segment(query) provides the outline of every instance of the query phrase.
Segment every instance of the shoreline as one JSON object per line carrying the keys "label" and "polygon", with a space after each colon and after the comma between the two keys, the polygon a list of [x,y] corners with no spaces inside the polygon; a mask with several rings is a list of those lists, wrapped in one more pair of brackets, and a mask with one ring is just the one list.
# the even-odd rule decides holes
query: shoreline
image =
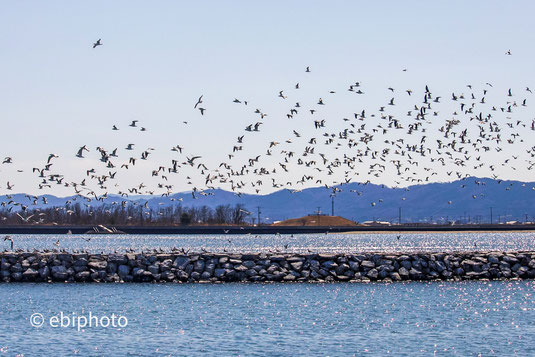
{"label": "shoreline", "polygon": [[478,229],[470,230],[416,230],[412,231],[406,230],[393,230],[383,231],[375,230],[365,231],[361,231],[333,232],[328,234],[408,234],[421,233],[426,234],[435,233],[440,234],[457,233],[461,232],[462,233],[535,233],[535,228],[530,229],[504,230],[483,230],[485,229],[477,230]]}
{"label": "shoreline", "polygon": [[73,283],[77,282],[108,283],[139,282],[178,283],[272,282],[369,282],[490,280],[521,279],[535,279],[535,251],[499,252],[495,251],[477,252],[393,253],[318,254],[267,253],[181,253],[173,251],[168,253],[146,253],[104,254],[53,252],[0,252],[0,283],[19,282],[42,283],[54,282]]}
{"label": "shoreline", "polygon": [[[121,233],[142,235],[155,234],[180,235],[189,234],[216,234],[220,235],[251,234],[307,234],[330,233],[408,233],[414,232],[423,233],[473,232],[488,233],[501,232],[505,233],[518,232],[535,232],[535,224],[504,225],[500,224],[464,225],[408,225],[376,226],[264,226],[143,226],[108,226],[107,229],[120,231]],[[114,232],[99,231],[95,233],[94,226],[49,226],[27,225],[0,225],[0,234],[66,234],[70,233],[74,234],[118,234]]]}

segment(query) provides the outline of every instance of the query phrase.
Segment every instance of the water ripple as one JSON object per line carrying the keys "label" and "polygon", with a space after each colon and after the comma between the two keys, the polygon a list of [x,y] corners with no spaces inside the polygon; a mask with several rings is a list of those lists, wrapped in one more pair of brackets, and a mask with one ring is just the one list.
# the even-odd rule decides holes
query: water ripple
{"label": "water ripple", "polygon": [[[150,251],[154,249],[169,251],[173,248],[182,248],[197,252],[205,249],[211,252],[258,252],[279,251],[299,253],[314,252],[338,253],[344,252],[419,252],[492,250],[505,251],[530,250],[535,249],[535,236],[534,232],[494,233],[467,232],[441,233],[368,233],[346,234],[307,234],[285,235],[94,235],[12,235],[15,249],[31,250],[36,249],[65,249],[69,251],[84,250],[91,252],[123,252],[130,249],[137,251]],[[0,249],[9,249],[9,241],[0,241]]]}

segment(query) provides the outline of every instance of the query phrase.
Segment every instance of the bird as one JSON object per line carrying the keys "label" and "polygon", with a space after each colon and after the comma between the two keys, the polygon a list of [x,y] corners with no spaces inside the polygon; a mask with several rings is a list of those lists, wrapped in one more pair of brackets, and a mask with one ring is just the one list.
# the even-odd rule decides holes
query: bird
{"label": "bird", "polygon": [[93,49],[97,47],[97,46],[101,46],[102,45],[101,40],[102,39],[98,39],[94,44],[93,42]]}
{"label": "bird", "polygon": [[199,104],[203,103],[202,101],[203,95],[201,95],[198,99],[194,107],[195,110]]}
{"label": "bird", "polygon": [[25,217],[24,217],[17,212],[16,215],[25,223],[29,223],[31,218],[35,216],[33,214],[29,216]]}
{"label": "bird", "polygon": [[49,164],[50,163],[52,159],[56,158],[60,157],[59,156],[52,153],[50,154],[49,155],[47,160],[47,164]]}
{"label": "bird", "polygon": [[3,240],[5,241],[9,241],[10,243],[10,249],[13,250],[14,246],[14,242],[11,236],[7,235],[6,235]]}
{"label": "bird", "polygon": [[194,156],[190,158],[187,158],[187,163],[191,165],[192,167],[194,163],[194,160],[196,160],[202,157],[200,156]]}
{"label": "bird", "polygon": [[[198,202],[217,193],[215,187],[226,188],[239,198],[246,193],[264,194],[266,190],[286,189],[297,195],[308,187],[342,188],[359,175],[361,185],[392,178],[399,187],[441,181],[441,169],[443,178],[464,180],[479,173],[486,177],[492,172],[497,180],[503,172],[535,169],[535,148],[530,146],[535,125],[530,112],[530,88],[520,91],[514,86],[496,91],[491,83],[462,85],[462,90],[454,88],[442,94],[426,85],[422,88],[398,89],[391,83],[382,87],[384,97],[378,97],[376,109],[360,107],[360,103],[348,102],[353,108],[346,114],[337,114],[337,107],[327,114],[322,111],[344,98],[336,88],[321,88],[315,93],[329,92],[329,101],[324,101],[315,94],[309,99],[296,78],[289,78],[299,92],[285,89],[277,92],[279,98],[286,99],[296,94],[301,95],[288,105],[286,101],[277,101],[278,107],[269,116],[258,108],[253,111],[244,105],[232,109],[242,112],[244,118],[252,115],[256,118],[243,124],[246,132],[236,133],[227,149],[224,137],[212,143],[214,149],[209,160],[201,161],[202,151],[186,145],[171,147],[173,157],[158,156],[158,150],[147,149],[117,165],[118,149],[110,150],[98,142],[96,161],[90,156],[72,166],[72,178],[60,171],[60,160],[55,161],[56,154],[45,155],[41,164],[35,164],[32,170],[37,179],[35,189],[47,191],[55,185],[72,189],[76,199],[87,204],[85,214],[97,216],[98,212],[91,208],[95,202],[110,203],[107,193],[120,195],[126,203],[117,200],[114,207],[104,208],[107,215],[115,207],[143,209],[143,204],[130,203],[131,195],[161,195],[163,203],[183,200],[172,196],[179,187],[187,189]],[[30,196],[26,202],[1,202],[8,215],[17,219],[16,210],[22,217],[34,214],[30,222],[38,223],[46,219],[31,207],[41,204],[42,198]],[[9,155],[2,162],[17,167],[2,166],[4,177],[8,178],[8,190],[12,190],[19,177],[9,177],[9,172],[23,172],[18,159],[14,163]],[[144,142],[135,141],[138,134],[128,130],[124,138],[114,137],[129,142],[124,150],[132,151]],[[366,97],[364,82],[350,81],[348,91]],[[482,193],[469,192],[465,181],[465,195],[483,202],[486,196]],[[377,210],[387,202],[373,196],[367,203]],[[127,171],[129,180],[137,182],[126,189],[118,178]],[[169,214],[162,212],[142,212],[142,217],[163,218]],[[225,131],[242,124],[239,118],[224,124]],[[202,94],[193,107],[204,115]],[[131,223],[136,220],[134,212],[129,210],[124,219]],[[83,158],[89,146],[83,145],[75,156]],[[228,97],[238,104],[248,102],[233,95]],[[139,184],[143,175],[150,175],[152,181]],[[129,126],[147,130],[134,119]],[[359,189],[355,198],[366,197],[363,189]],[[208,121],[218,113],[212,106]],[[79,166],[83,180],[74,178]],[[181,125],[185,135],[194,135]],[[94,140],[102,140],[106,135],[96,135]],[[445,199],[449,206],[456,197]],[[143,135],[143,140],[150,139],[150,132]],[[215,162],[219,154],[226,159]],[[293,119],[282,124],[278,119]],[[478,180],[478,187],[483,188],[483,180]],[[505,187],[506,191],[513,191],[516,187]],[[71,207],[65,207],[65,211],[74,212]],[[207,128],[212,128],[209,122],[204,122]],[[403,95],[390,97],[400,91]],[[112,130],[120,129],[114,124]],[[277,90],[270,95],[276,97]]]}

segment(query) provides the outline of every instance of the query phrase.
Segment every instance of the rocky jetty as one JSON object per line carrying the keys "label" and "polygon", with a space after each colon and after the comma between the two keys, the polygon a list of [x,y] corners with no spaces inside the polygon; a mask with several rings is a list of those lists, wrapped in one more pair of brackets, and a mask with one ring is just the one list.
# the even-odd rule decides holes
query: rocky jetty
{"label": "rocky jetty", "polygon": [[385,282],[400,281],[503,279],[535,279],[535,251],[518,252],[476,252],[389,254],[384,253],[342,254],[222,254],[214,253],[164,254],[160,253],[126,254],[52,253],[21,252],[13,253],[0,253],[0,282],[169,282],[180,283],[207,282],[328,282],[343,281],[358,282],[381,281]]}

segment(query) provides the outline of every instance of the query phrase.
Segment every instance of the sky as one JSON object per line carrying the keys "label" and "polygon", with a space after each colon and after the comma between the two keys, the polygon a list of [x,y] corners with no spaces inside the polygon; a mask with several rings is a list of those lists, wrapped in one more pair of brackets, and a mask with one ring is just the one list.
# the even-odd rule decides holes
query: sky
{"label": "sky", "polygon": [[[246,126],[259,120],[253,109],[259,108],[268,115],[259,133],[247,134],[245,152],[237,153],[235,160],[249,158],[265,152],[269,141],[297,140],[291,133],[297,129],[305,138],[316,134],[308,116],[288,120],[285,114],[296,100],[311,107],[322,97],[327,103],[319,114],[336,130],[336,120],[366,108],[373,111],[393,97],[386,88],[394,86],[400,104],[395,108],[400,114],[413,105],[400,95],[408,87],[421,96],[426,85],[447,99],[451,92],[464,92],[468,83],[482,91],[487,82],[492,83],[496,102],[503,106],[509,87],[517,94],[533,84],[535,69],[533,65],[535,32],[531,29],[535,3],[528,1],[450,1],[446,2],[398,1],[367,2],[363,1],[279,1],[265,2],[101,1],[83,2],[61,1],[3,2],[0,13],[0,31],[2,35],[0,97],[0,159],[11,156],[13,164],[0,164],[0,193],[13,192],[68,194],[73,190],[56,185],[43,190],[38,189],[39,178],[32,172],[32,167],[43,167],[52,152],[60,157],[53,160],[55,172],[65,175],[65,181],[81,181],[87,170],[100,164],[96,147],[119,148],[122,163],[128,160],[127,144],[135,143],[135,156],[152,147],[150,160],[138,163],[136,169],[119,173],[116,191],[144,182],[150,186],[152,170],[175,156],[169,149],[175,145],[184,147],[184,157],[202,156],[201,161],[212,168],[228,160],[227,156]],[[180,177],[172,178],[174,191],[185,191],[204,184],[204,178],[195,176],[185,168]],[[532,171],[522,169],[495,171],[500,177],[533,181]],[[360,98],[346,91],[348,85],[357,81],[363,84],[366,94]],[[535,116],[530,106],[514,114],[527,123]],[[503,157],[531,146],[528,141],[506,150]],[[201,94],[206,112],[202,117],[193,107]],[[394,175],[384,174],[377,182],[396,186]],[[75,154],[83,144],[91,150],[84,159],[75,158]],[[433,181],[452,180],[438,168]],[[291,170],[287,179],[298,179],[303,171]],[[148,131],[127,127],[133,119]],[[235,98],[248,101],[248,106],[232,103]],[[277,95],[283,89],[288,97],[285,103]],[[100,37],[103,45],[93,49],[92,44]],[[452,111],[445,102],[440,114]],[[299,94],[292,90],[298,81],[301,87]],[[7,181],[15,188],[6,191]],[[336,151],[326,153],[335,158]],[[121,130],[111,131],[115,124]]]}

